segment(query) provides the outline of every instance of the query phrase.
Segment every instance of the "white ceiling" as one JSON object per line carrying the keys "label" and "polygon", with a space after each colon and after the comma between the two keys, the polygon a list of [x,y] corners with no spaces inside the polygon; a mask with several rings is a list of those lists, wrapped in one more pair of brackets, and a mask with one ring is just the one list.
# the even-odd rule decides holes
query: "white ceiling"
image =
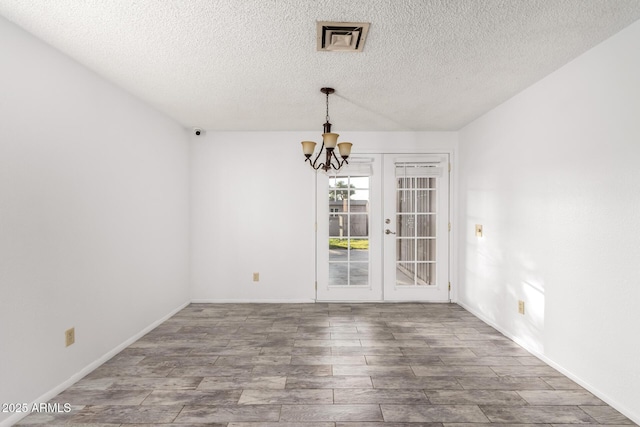
{"label": "white ceiling", "polygon": [[[456,130],[640,18],[640,0],[80,0],[0,0],[0,14],[188,127],[196,126],[211,130],[320,130],[325,117],[325,99],[319,88],[332,85],[337,91],[330,99],[330,111],[335,130]],[[316,51],[316,21],[371,22],[363,53]]]}

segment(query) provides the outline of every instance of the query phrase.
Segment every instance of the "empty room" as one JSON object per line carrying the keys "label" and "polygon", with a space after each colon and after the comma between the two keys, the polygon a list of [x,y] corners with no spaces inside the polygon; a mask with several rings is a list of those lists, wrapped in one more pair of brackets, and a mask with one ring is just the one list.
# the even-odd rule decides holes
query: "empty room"
{"label": "empty room", "polygon": [[640,2],[636,0],[353,0],[20,1],[0,0],[0,426],[416,427],[640,425]]}

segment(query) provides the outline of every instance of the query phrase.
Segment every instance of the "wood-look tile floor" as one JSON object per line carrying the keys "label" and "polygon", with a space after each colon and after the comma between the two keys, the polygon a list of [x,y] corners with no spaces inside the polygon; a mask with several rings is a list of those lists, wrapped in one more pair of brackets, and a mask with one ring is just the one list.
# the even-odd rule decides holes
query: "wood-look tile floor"
{"label": "wood-look tile floor", "polygon": [[30,414],[17,425],[108,427],[127,426],[327,427],[422,426],[463,427],[495,424],[512,425],[562,426],[567,424],[598,425],[634,425],[631,421],[457,305],[451,304],[332,304],[192,304],[53,399],[52,403],[72,404],[72,412],[59,414]]}

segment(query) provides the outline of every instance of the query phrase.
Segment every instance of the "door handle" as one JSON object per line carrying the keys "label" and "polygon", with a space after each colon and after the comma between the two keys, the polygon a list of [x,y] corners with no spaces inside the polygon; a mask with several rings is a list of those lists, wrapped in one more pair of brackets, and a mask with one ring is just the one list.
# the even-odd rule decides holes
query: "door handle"
{"label": "door handle", "polygon": [[392,230],[386,229],[385,232],[385,234],[395,234],[397,233],[390,231]]}

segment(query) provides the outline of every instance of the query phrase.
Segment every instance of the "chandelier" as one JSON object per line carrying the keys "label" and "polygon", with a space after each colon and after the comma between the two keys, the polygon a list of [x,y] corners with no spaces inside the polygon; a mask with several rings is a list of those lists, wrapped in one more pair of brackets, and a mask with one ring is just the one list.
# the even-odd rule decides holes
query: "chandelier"
{"label": "chandelier", "polygon": [[[329,95],[335,92],[334,88],[325,87],[320,89],[326,96],[326,121],[323,126],[324,131],[322,145],[318,153],[312,162],[311,159],[317,144],[312,141],[301,141],[304,156],[305,154],[305,162],[308,161],[314,170],[323,169],[326,173],[331,169],[338,170],[346,163],[351,151],[352,143],[348,142],[342,142],[337,144],[338,134],[331,132],[331,126],[329,114]],[[336,143],[342,160],[339,160],[335,153]],[[324,163],[317,162],[322,156],[323,150],[325,150]]]}

